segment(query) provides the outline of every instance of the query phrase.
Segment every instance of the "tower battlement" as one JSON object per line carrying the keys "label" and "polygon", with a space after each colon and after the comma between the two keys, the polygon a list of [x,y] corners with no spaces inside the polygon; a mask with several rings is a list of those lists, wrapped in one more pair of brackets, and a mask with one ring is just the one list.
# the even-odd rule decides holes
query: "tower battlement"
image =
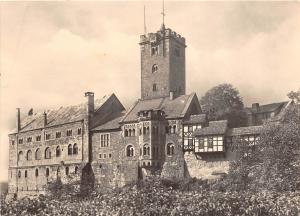
{"label": "tower battlement", "polygon": [[171,28],[166,28],[165,30],[161,29],[155,33],[151,33],[145,34],[140,36],[140,45],[149,43],[163,39],[163,37],[167,38],[171,38],[176,40],[179,43],[183,45],[185,45],[185,38],[176,32],[170,29]]}

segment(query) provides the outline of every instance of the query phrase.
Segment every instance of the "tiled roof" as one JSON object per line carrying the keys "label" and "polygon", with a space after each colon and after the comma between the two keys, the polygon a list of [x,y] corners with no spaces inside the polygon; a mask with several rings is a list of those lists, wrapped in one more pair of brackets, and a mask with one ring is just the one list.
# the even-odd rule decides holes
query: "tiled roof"
{"label": "tiled roof", "polygon": [[[82,104],[71,106],[61,107],[57,109],[54,109],[45,111],[47,115],[47,126],[53,126],[70,122],[78,121],[83,120],[85,116],[87,111],[86,110],[87,103],[82,103]],[[20,132],[41,128],[43,127],[44,120],[43,113],[45,112],[38,112],[40,113],[35,113],[32,115],[28,115],[22,118],[21,119],[21,128]],[[107,95],[109,96],[104,96],[103,98],[95,100],[95,105],[94,109],[95,111],[101,107],[110,97],[112,95]],[[15,130],[10,133],[16,133],[16,129],[13,129]]]}
{"label": "tiled roof", "polygon": [[263,128],[263,126],[248,126],[250,127],[245,127],[233,128],[228,131],[227,135],[230,136],[236,136],[247,135],[260,134]]}
{"label": "tiled roof", "polygon": [[219,121],[211,121],[209,122],[209,126],[207,127],[200,128],[195,130],[194,135],[197,136],[208,135],[225,134],[227,129],[227,120],[221,120]]}
{"label": "tiled roof", "polygon": [[262,105],[259,106],[259,110],[257,112],[250,107],[244,109],[248,112],[257,113],[259,113],[272,112],[282,108],[285,107],[288,103],[288,101],[284,101],[286,102],[281,102],[268,104]]}
{"label": "tiled roof", "polygon": [[184,123],[191,124],[202,123],[206,123],[207,121],[206,114],[200,114],[196,115],[191,115],[189,119],[184,121]]}
{"label": "tiled roof", "polygon": [[169,97],[164,97],[155,99],[145,100],[138,100],[131,109],[127,112],[125,116],[121,121],[122,122],[132,122],[137,121],[138,116],[137,115],[139,111],[146,110],[162,110],[165,112],[166,116],[167,119],[184,117],[186,110],[188,106],[191,102],[195,94],[193,93],[194,94],[186,95],[182,95],[172,100],[171,101]]}
{"label": "tiled roof", "polygon": [[120,127],[120,123],[119,125],[120,120],[124,117],[124,113],[119,113],[121,114],[117,117],[107,122],[92,129],[92,131],[101,131],[108,130],[119,129]]}

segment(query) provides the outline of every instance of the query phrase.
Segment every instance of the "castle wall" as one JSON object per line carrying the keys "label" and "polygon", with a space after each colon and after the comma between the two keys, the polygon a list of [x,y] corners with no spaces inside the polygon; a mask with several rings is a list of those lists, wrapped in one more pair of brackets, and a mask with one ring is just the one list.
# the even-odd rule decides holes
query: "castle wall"
{"label": "castle wall", "polygon": [[209,179],[214,179],[219,177],[224,173],[228,173],[230,161],[234,160],[235,156],[234,152],[228,151],[224,154],[226,155],[222,155],[218,154],[216,155],[209,153],[207,154],[209,155],[203,155],[202,157],[192,152],[185,152],[184,155],[184,160],[186,164],[185,167],[185,177]]}
{"label": "castle wall", "polygon": [[[122,186],[138,179],[138,164],[139,150],[138,146],[137,137],[123,137],[122,132],[119,130],[115,131],[103,132],[95,132],[92,134],[93,152],[93,157],[92,166],[95,177],[95,181],[96,185],[109,189]],[[101,147],[100,138],[101,134],[105,134],[110,133],[110,143],[108,147]],[[126,147],[131,144],[134,148],[134,153],[133,157],[126,157]]]}

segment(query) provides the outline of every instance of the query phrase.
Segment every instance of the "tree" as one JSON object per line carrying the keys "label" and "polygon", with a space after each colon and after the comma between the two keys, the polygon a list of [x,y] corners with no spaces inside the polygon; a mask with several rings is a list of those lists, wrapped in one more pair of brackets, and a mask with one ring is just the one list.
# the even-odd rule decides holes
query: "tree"
{"label": "tree", "polygon": [[[300,189],[300,107],[299,100],[295,100],[284,112],[281,118],[275,122],[271,120],[265,123],[261,132],[259,141],[256,144],[254,148],[248,145],[241,139],[236,139],[233,143],[233,147],[237,154],[237,159],[231,163],[228,178],[228,182],[236,186],[235,188],[243,189],[248,188],[255,189],[267,189],[281,191],[292,191]],[[293,94],[294,98],[300,98],[300,91],[296,94]]]}
{"label": "tree", "polygon": [[200,99],[200,103],[202,106],[204,112],[206,113],[209,120],[222,120],[227,119],[229,127],[234,127],[245,126],[247,122],[247,116],[243,109],[244,105],[241,96],[239,95],[239,91],[230,84],[225,83],[214,87],[207,91],[205,95]]}

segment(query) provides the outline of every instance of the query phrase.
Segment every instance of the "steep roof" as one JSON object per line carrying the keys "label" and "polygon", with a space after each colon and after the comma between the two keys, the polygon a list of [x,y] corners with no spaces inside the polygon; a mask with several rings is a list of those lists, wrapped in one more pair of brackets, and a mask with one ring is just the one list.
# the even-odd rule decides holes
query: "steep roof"
{"label": "steep roof", "polygon": [[250,107],[244,109],[248,112],[253,113],[260,113],[273,112],[279,109],[281,109],[285,107],[289,102],[290,101],[286,101],[282,102],[274,103],[262,105],[259,106],[259,110],[257,111],[256,111]]}
{"label": "steep roof", "polygon": [[[45,111],[47,115],[47,126],[53,126],[71,122],[83,120],[87,113],[86,109],[87,103],[81,103],[81,104],[70,106],[63,107],[63,106],[57,109],[53,109]],[[42,128],[43,126],[44,120],[43,113],[45,112],[39,112],[31,115],[24,116],[21,120],[21,128],[20,132],[21,132]],[[110,95],[106,96],[102,97],[104,98],[96,99],[95,101],[94,110],[96,111],[113,95]],[[17,133],[16,129],[10,133]]]}
{"label": "steep roof", "polygon": [[92,129],[92,131],[101,131],[110,130],[119,129],[120,127],[120,123],[119,125],[120,120],[124,117],[125,113],[120,113],[118,116],[113,119],[109,121],[107,121],[107,122]]}
{"label": "steep roof", "polygon": [[206,114],[199,114],[195,115],[191,115],[189,119],[184,121],[184,123],[189,124],[205,123],[207,122],[207,119]]}
{"label": "steep roof", "polygon": [[211,135],[215,135],[219,134],[222,135],[226,133],[227,127],[227,120],[222,120],[218,121],[210,121],[208,127],[199,128],[194,131],[194,135],[196,136]]}
{"label": "steep roof", "polygon": [[226,134],[229,136],[234,136],[249,135],[260,134],[263,128],[263,126],[259,125],[261,126],[256,126],[242,127],[229,129],[228,133]]}
{"label": "steep roof", "polygon": [[155,99],[145,100],[139,100],[135,103],[131,109],[129,109],[129,110],[121,121],[122,122],[132,122],[137,121],[138,116],[137,115],[139,111],[146,110],[162,110],[165,112],[167,120],[168,119],[176,118],[180,118],[184,117],[186,112],[187,112],[188,108],[192,101],[195,96],[195,93],[193,93],[189,95],[182,95],[172,100],[168,97],[163,97]]}

